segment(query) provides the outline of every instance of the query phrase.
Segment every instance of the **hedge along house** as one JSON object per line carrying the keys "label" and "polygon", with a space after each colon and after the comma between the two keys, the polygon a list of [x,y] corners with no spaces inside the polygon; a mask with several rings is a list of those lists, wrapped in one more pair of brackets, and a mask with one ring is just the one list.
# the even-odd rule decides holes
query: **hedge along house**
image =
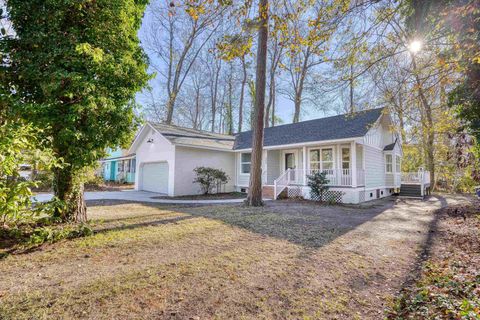
{"label": "hedge along house", "polygon": [[[262,178],[264,197],[276,199],[281,196],[310,198],[307,176],[318,171],[325,172],[330,186],[329,194],[339,202],[348,203],[358,203],[387,196],[399,191],[401,184],[401,162],[403,154],[399,134],[393,130],[392,120],[386,109],[382,108],[267,128],[264,131],[264,148],[262,158]],[[200,187],[192,183],[195,176],[193,170],[200,165],[224,170],[231,179],[223,191],[247,192],[250,176],[252,131],[243,132],[233,136],[223,135],[163,124],[147,123],[141,130],[128,152],[135,153],[137,160],[135,189],[164,193],[170,196],[200,194]]]}
{"label": "hedge along house", "polygon": [[135,183],[135,177],[136,159],[135,154],[129,154],[126,150],[119,148],[113,150],[109,148],[107,150],[108,156],[100,161],[102,168],[102,176],[105,181],[112,181],[122,183]]}
{"label": "hedge along house", "polygon": [[224,186],[221,192],[230,192],[235,190],[235,154],[233,150],[234,136],[218,134],[170,125],[149,122],[143,126],[129,149],[129,153],[135,153],[137,161],[136,168],[135,189],[160,193],[172,196],[189,195],[201,193],[200,185],[193,183],[195,176],[194,169],[201,166],[222,169],[230,177],[230,181]]}

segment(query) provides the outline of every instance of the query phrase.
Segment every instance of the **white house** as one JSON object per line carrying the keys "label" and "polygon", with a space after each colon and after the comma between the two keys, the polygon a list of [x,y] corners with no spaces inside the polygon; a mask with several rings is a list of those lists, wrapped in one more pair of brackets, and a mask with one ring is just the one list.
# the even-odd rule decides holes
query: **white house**
{"label": "white house", "polygon": [[[279,195],[309,197],[309,188],[306,184],[308,175],[318,170],[326,172],[330,187],[329,194],[344,203],[358,203],[387,196],[399,191],[401,184],[401,172],[402,150],[399,136],[393,129],[392,120],[386,109],[382,108],[272,127],[264,129],[264,145],[262,169],[262,176],[264,196],[276,199]],[[136,154],[137,162],[135,189],[164,193],[170,196],[196,194],[200,193],[200,187],[192,182],[194,178],[193,169],[199,166],[207,166],[224,170],[231,178],[224,191],[235,191],[246,192],[249,184],[252,135],[251,131],[239,133],[235,136],[222,135],[180,127],[161,124],[147,123],[138,134],[129,151]]]}
{"label": "white house", "polygon": [[193,171],[196,167],[205,166],[223,169],[231,179],[223,191],[228,192],[235,191],[235,155],[233,148],[235,137],[168,125],[148,122],[140,131],[128,151],[136,154],[136,164],[135,189],[163,193],[170,196],[189,195],[200,193],[200,186],[193,183],[195,176]]}

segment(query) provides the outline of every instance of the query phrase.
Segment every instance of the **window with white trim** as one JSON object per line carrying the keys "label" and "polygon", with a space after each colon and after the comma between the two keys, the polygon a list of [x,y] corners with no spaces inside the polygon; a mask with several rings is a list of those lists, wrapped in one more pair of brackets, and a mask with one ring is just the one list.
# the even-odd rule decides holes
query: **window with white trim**
{"label": "window with white trim", "polygon": [[341,149],[342,153],[342,169],[345,170],[350,169],[350,148],[343,148]]}
{"label": "window with white trim", "polygon": [[401,157],[398,155],[396,155],[396,164],[395,162],[396,168],[396,172],[399,173],[401,172]]}
{"label": "window with white trim", "polygon": [[392,173],[393,171],[393,158],[391,154],[386,154],[385,157],[385,172],[388,173]]}
{"label": "window with white trim", "polygon": [[250,174],[251,166],[251,153],[242,153],[241,156],[241,173],[244,174]]}
{"label": "window with white trim", "polygon": [[320,168],[320,151],[317,149],[313,150],[310,150],[310,169],[313,170],[319,170]]}
{"label": "window with white trim", "polygon": [[117,172],[121,173],[124,172],[124,161],[118,161],[117,164]]}
{"label": "window with white trim", "polygon": [[322,170],[333,170],[334,166],[333,157],[333,149],[329,148],[327,149],[322,149],[321,152],[321,160]]}

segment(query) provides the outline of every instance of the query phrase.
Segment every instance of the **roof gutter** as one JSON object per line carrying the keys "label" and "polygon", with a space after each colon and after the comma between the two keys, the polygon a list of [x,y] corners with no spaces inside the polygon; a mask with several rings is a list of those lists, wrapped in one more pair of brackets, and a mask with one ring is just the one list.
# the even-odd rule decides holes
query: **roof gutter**
{"label": "roof gutter", "polygon": [[174,143],[175,146],[185,147],[190,148],[199,149],[203,149],[216,151],[229,152],[233,152],[237,151],[230,148],[224,148],[226,149],[221,148],[217,148],[213,147],[203,146],[188,144]]}
{"label": "roof gutter", "polygon": [[[326,144],[339,143],[356,141],[358,143],[363,144],[363,136],[359,136],[361,137],[355,137],[340,139],[324,140],[308,142],[280,145],[268,146],[264,146],[263,149],[266,150],[270,150],[281,149],[299,147],[308,146],[312,146],[322,144]],[[249,151],[252,149],[250,148],[245,148],[243,149],[237,149],[233,150],[236,152]]]}

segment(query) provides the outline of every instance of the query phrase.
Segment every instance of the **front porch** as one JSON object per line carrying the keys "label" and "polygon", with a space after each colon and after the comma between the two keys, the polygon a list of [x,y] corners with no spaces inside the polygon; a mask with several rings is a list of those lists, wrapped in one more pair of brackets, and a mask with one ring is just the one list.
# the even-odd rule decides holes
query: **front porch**
{"label": "front porch", "polygon": [[264,185],[272,188],[273,198],[277,198],[279,194],[289,186],[306,186],[308,182],[308,176],[318,172],[326,172],[326,176],[329,182],[328,185],[332,187],[353,188],[364,186],[365,182],[364,149],[362,145],[354,141],[334,144],[323,144],[284,149],[269,149],[264,151],[263,159],[263,177]]}

